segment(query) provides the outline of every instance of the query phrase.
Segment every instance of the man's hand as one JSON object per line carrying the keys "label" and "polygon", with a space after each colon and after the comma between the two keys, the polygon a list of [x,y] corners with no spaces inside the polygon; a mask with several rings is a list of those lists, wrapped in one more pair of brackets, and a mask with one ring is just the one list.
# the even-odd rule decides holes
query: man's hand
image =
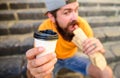
{"label": "man's hand", "polygon": [[94,38],[89,38],[85,40],[82,44],[83,48],[83,52],[88,55],[93,54],[95,52],[99,52],[104,53],[105,51],[102,44],[98,39]]}
{"label": "man's hand", "polygon": [[54,69],[54,64],[56,63],[57,59],[56,58],[56,54],[55,53],[51,53],[41,57],[37,58],[35,57],[39,54],[42,54],[44,52],[44,48],[42,47],[38,47],[40,48],[33,48],[29,50],[26,52],[26,56],[28,63],[27,64],[27,68],[32,76],[36,78],[45,78],[45,76],[50,75],[48,74],[52,73],[53,67]]}

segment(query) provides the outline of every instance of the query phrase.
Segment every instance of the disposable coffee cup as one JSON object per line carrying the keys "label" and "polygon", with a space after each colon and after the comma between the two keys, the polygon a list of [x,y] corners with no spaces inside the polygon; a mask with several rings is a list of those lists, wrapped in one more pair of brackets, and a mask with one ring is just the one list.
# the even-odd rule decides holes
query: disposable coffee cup
{"label": "disposable coffee cup", "polygon": [[42,31],[38,31],[34,33],[34,46],[36,47],[40,47],[41,46],[45,48],[45,51],[37,56],[37,58],[38,58],[52,52],[55,52],[56,45],[58,37],[57,33],[51,30],[46,30]]}

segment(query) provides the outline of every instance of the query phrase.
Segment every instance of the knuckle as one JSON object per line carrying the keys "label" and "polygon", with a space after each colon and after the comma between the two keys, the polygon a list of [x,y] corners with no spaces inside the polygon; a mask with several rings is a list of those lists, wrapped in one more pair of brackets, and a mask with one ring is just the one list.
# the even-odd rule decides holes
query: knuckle
{"label": "knuckle", "polygon": [[29,58],[29,54],[30,50],[29,49],[26,53],[26,58]]}
{"label": "knuckle", "polygon": [[49,57],[47,58],[45,59],[52,59],[53,58],[51,54],[46,55]]}
{"label": "knuckle", "polygon": [[34,62],[34,66],[38,66],[39,64],[39,60],[35,59]]}
{"label": "knuckle", "polygon": [[95,40],[98,42],[100,42],[100,40],[98,39]]}
{"label": "knuckle", "polygon": [[51,73],[54,68],[53,66],[52,68],[44,72],[44,75],[51,74]]}
{"label": "knuckle", "polygon": [[[39,66],[45,63],[46,63],[47,58],[38,58],[40,59],[36,59],[36,65],[40,65]],[[43,61],[43,59],[44,59],[44,60]]]}
{"label": "knuckle", "polygon": [[[51,54],[47,54],[46,57],[43,57],[44,61],[46,61],[46,62],[54,58],[52,56]],[[41,61],[42,61],[42,60],[41,59]]]}
{"label": "knuckle", "polygon": [[31,55],[32,49],[28,49],[30,50],[27,50],[26,54],[26,58],[28,58],[29,59]]}
{"label": "knuckle", "polygon": [[27,69],[30,69],[30,67],[28,63],[27,65]]}
{"label": "knuckle", "polygon": [[52,71],[45,71],[43,74],[43,76],[50,74]]}
{"label": "knuckle", "polygon": [[46,71],[44,70],[46,69],[42,66],[38,68],[37,71],[42,72]]}
{"label": "knuckle", "polygon": [[51,72],[49,71],[45,71],[44,74],[45,75],[49,74]]}
{"label": "knuckle", "polygon": [[44,77],[43,73],[40,73],[33,76],[36,78],[44,78]]}
{"label": "knuckle", "polygon": [[34,77],[35,73],[33,70],[33,69],[30,69],[31,76],[32,74]]}
{"label": "knuckle", "polygon": [[34,75],[35,78],[40,78],[42,76]]}
{"label": "knuckle", "polygon": [[46,66],[42,66],[41,68],[42,72],[46,71],[47,69],[47,67]]}
{"label": "knuckle", "polygon": [[31,66],[29,61],[27,64],[27,69],[31,69]]}
{"label": "knuckle", "polygon": [[[48,62],[49,58],[46,57],[43,57],[43,59],[40,59],[40,65],[44,64]],[[43,60],[43,59],[45,59]]]}
{"label": "knuckle", "polygon": [[55,58],[55,64],[57,62],[57,58]]}

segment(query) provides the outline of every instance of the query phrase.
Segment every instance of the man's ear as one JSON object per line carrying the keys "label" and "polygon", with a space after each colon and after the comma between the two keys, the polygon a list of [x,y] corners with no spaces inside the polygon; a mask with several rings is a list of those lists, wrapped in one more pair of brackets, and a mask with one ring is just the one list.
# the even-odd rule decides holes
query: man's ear
{"label": "man's ear", "polygon": [[52,14],[48,12],[47,15],[51,20],[51,21],[55,23],[55,19],[53,15]]}

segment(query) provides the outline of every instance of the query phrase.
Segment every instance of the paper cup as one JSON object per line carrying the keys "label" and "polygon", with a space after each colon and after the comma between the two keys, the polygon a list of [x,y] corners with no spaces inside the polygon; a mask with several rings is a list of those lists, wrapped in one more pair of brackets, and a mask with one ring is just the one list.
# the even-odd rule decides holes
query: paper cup
{"label": "paper cup", "polygon": [[41,46],[45,48],[45,51],[37,56],[37,58],[38,58],[52,52],[55,52],[56,45],[58,37],[57,33],[52,31],[53,30],[45,30],[43,31],[35,32],[34,35],[34,46],[36,47],[40,47]]}

